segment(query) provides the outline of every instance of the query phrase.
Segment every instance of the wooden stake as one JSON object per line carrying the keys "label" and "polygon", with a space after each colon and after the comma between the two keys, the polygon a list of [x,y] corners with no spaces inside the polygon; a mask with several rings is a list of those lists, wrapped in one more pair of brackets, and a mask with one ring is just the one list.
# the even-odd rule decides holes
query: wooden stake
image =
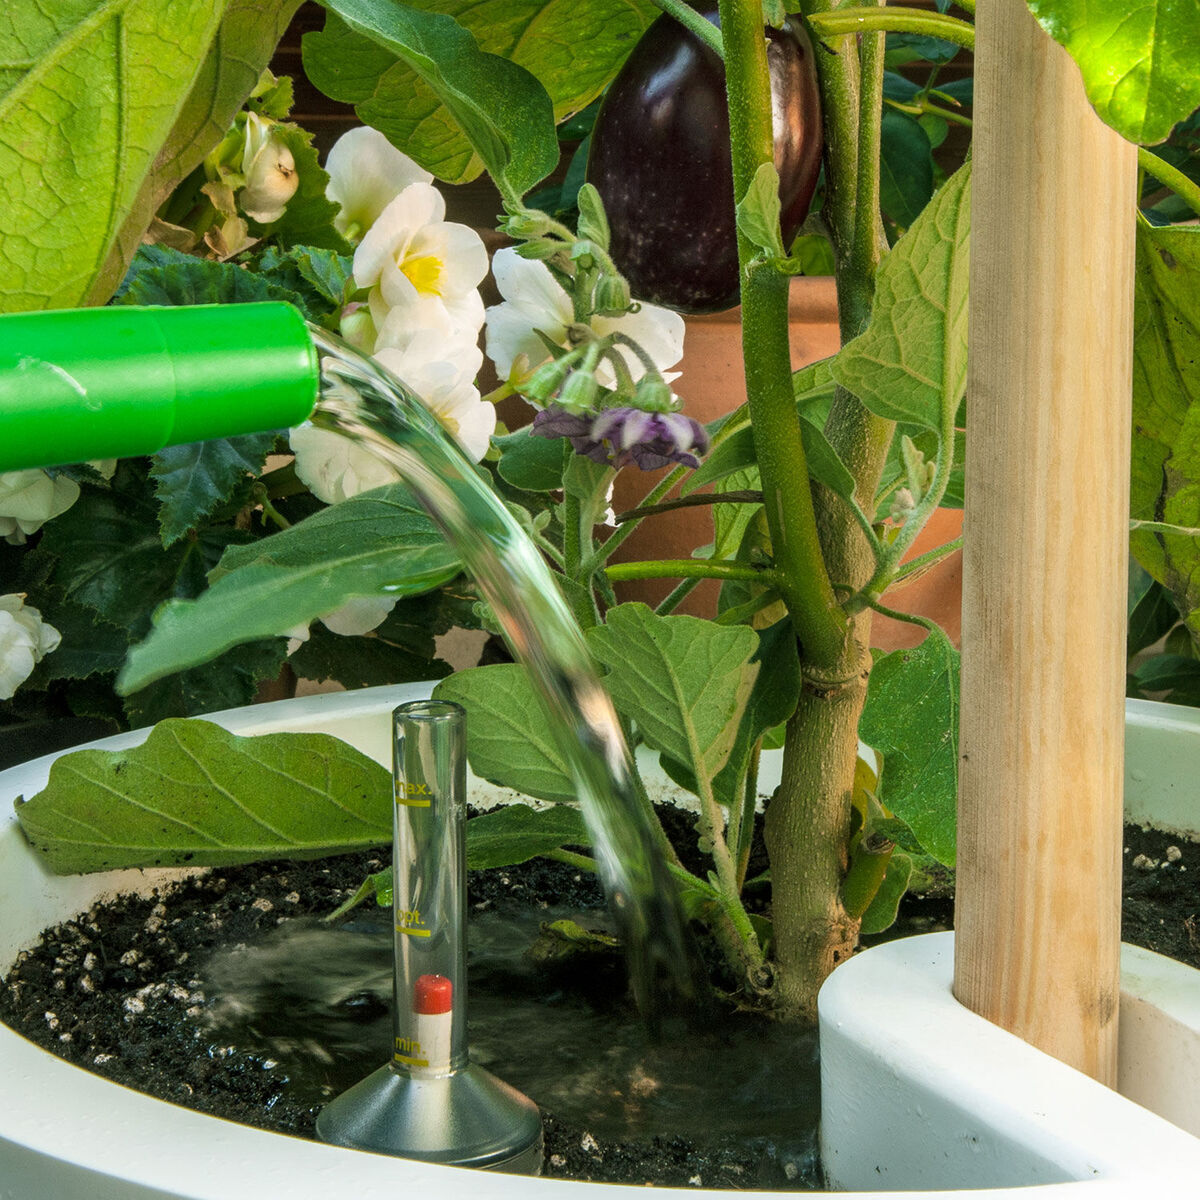
{"label": "wooden stake", "polygon": [[1054,1056],[1110,1085],[1115,1082],[1117,1022],[1135,190],[1136,150],[1101,123],[1087,103],[1075,62],[1036,25],[1023,0],[981,0],[978,6],[972,220],[968,426],[955,992],[961,1002]]}

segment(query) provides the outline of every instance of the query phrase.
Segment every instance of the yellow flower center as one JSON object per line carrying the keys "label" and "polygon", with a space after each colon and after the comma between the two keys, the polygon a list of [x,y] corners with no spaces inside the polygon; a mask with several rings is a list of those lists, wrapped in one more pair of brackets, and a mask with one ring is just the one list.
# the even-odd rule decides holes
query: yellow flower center
{"label": "yellow flower center", "polygon": [[400,270],[410,281],[418,292],[425,294],[439,294],[439,284],[443,266],[441,260],[433,255],[408,257],[400,266]]}

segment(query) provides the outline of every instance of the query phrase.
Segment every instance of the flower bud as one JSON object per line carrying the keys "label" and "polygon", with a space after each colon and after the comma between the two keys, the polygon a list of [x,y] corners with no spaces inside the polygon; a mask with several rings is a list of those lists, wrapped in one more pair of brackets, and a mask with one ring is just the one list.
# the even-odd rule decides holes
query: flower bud
{"label": "flower bud", "polygon": [[247,113],[242,168],[245,185],[239,195],[240,207],[252,219],[262,224],[269,224],[279,219],[298,187],[299,180],[292,154],[278,130],[277,123],[268,121],[254,113]]}
{"label": "flower bud", "polygon": [[603,274],[598,281],[595,290],[595,308],[601,315],[618,316],[625,314],[629,309],[632,301],[628,283],[619,275]]}
{"label": "flower bud", "polygon": [[520,389],[521,393],[529,398],[542,403],[548,402],[562,385],[577,356],[569,354],[553,359],[537,368],[530,377],[521,384]]}
{"label": "flower bud", "polygon": [[595,409],[600,393],[600,386],[591,373],[583,369],[577,369],[569,375],[559,394],[558,402],[568,413],[578,413]]}
{"label": "flower bud", "polygon": [[634,400],[634,406],[648,412],[672,412],[678,407],[669,386],[658,376],[647,374],[636,385]]}

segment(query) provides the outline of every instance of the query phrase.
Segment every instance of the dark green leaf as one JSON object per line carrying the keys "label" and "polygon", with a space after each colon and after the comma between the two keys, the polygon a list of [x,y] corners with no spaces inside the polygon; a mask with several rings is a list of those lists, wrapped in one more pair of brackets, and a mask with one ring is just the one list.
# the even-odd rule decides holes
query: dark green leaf
{"label": "dark green leaf", "polygon": [[253,642],[219,656],[202,667],[173,674],[125,697],[124,710],[130,725],[137,727],[153,724],[166,718],[190,717],[247,705],[254,699],[262,682],[273,679],[278,675],[286,658],[286,641],[280,638]]}
{"label": "dark green leaf", "polygon": [[135,305],[180,306],[219,303],[245,303],[276,300],[296,302],[297,294],[233,264],[208,261],[155,248],[145,248],[139,252],[139,259],[161,262],[162,266],[143,266],[136,260],[119,297],[119,303]]}
{"label": "dark green leaf", "polygon": [[348,689],[438,679],[450,673],[449,665],[436,659],[432,633],[426,633],[424,653],[410,645],[397,645],[379,637],[376,631],[363,636],[344,636],[333,633],[319,622],[313,622],[308,639],[288,659],[299,678],[336,681]]}
{"label": "dark green leaf", "polygon": [[507,804],[471,819],[466,824],[468,870],[517,865],[541,854],[567,846],[585,847],[590,845],[590,837],[581,813],[577,808],[562,804],[538,811],[523,804]]}
{"label": "dark green leaf", "polygon": [[16,807],[24,833],[54,872],[65,873],[177,864],[224,866],[271,858],[311,858],[385,843],[391,838],[392,802],[390,772],[338,739],[320,734],[275,734],[252,738],[237,737],[208,722],[171,720],[156,726],[143,746],[121,751],[82,750],[55,760],[46,789]]}
{"label": "dark green leaf", "polygon": [[1127,656],[1132,657],[1156,642],[1179,622],[1179,614],[1166,590],[1135,563],[1131,563],[1129,578],[1129,593],[1130,607],[1127,638]]}
{"label": "dark green leaf", "polygon": [[153,456],[151,474],[156,482],[156,493],[161,505],[159,516],[163,546],[170,547],[233,495],[234,491],[250,476],[259,474],[275,440],[275,434],[266,433],[215,439],[204,442],[166,447]]}
{"label": "dark green leaf", "polygon": [[885,214],[904,230],[912,225],[931,198],[934,187],[932,148],[928,135],[919,122],[911,116],[889,108],[883,112],[881,133],[880,196],[881,206]]}

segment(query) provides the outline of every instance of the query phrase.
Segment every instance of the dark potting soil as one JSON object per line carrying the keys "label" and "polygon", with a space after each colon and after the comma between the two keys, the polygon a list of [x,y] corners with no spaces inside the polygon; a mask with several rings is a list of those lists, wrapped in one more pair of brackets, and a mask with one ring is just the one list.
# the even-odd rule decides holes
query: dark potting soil
{"label": "dark potting soil", "polygon": [[[0,1020],[48,1050],[88,1070],[170,1102],[278,1132],[311,1138],[320,1104],[385,1060],[390,1042],[390,940],[386,913],[366,906],[332,927],[321,920],[383,862],[366,852],[313,862],[282,862],[217,871],[147,898],[122,897],[45,933],[39,946],[22,954],[0,988]],[[788,1140],[800,1112],[816,1123],[816,1051],[802,1045],[796,1060],[749,1068],[735,1079],[728,1063],[746,1058],[777,1028],[745,1014],[723,1013],[720,1032],[703,1046],[651,1047],[635,1019],[620,1036],[598,1033],[629,1008],[619,956],[599,945],[563,958],[559,942],[542,943],[535,963],[519,949],[535,941],[539,921],[569,914],[586,928],[604,928],[603,898],[594,878],[561,864],[537,860],[520,866],[470,874],[468,903],[472,921],[472,1055],[540,1102],[545,1120],[544,1175],[680,1186],[811,1189],[820,1185],[813,1137]],[[1127,828],[1123,938],[1200,967],[1200,845]],[[321,994],[305,990],[305,952],[329,962],[331,945],[353,942],[355,932],[366,932]],[[905,903],[899,933],[946,927],[948,904],[914,897]],[[539,1062],[538,1032],[553,1023],[557,1009],[579,1036],[553,1052],[559,1061]],[[664,1087],[680,1089],[675,1108],[657,1092],[681,1060],[691,1075]],[[502,1037],[487,1027],[489,1011],[514,1014]],[[748,1127],[731,1135],[728,1117],[742,1108]],[[283,993],[283,1012],[262,1008],[262,997]],[[550,1079],[573,1075],[573,1091],[555,1091]],[[695,1098],[701,1089],[712,1094],[709,1120]],[[517,1025],[516,1059],[502,1060]],[[781,1105],[779,1091],[796,1089],[802,1092]],[[593,1071],[586,1063],[606,1057],[613,1061]],[[763,1061],[781,1058],[774,1045]]]}

